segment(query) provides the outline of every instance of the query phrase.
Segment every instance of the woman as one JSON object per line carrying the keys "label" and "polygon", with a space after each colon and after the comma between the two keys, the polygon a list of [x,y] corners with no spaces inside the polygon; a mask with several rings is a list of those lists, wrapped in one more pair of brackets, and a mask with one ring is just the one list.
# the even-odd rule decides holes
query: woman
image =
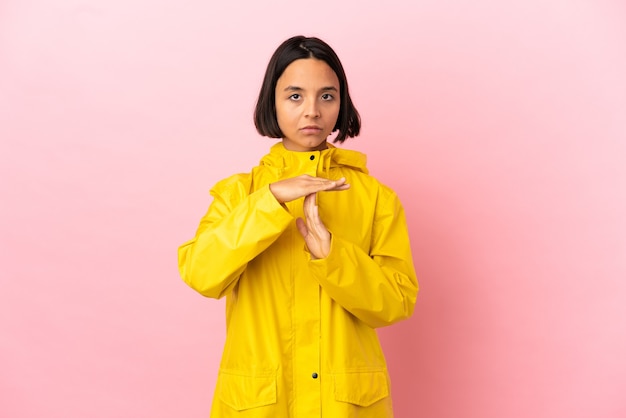
{"label": "woman", "polygon": [[226,297],[227,335],[212,407],[212,417],[393,417],[389,377],[375,328],[391,324],[411,316],[418,291],[403,208],[394,192],[369,175],[364,154],[335,147],[327,141],[330,134],[337,131],[335,143],[359,135],[360,117],[350,98],[345,73],[336,53],[321,39],[296,36],[279,45],[268,65],[255,112],[255,124],[260,135],[281,139],[250,173],[236,174],[217,183],[211,191],[213,201],[194,238],[179,248],[179,267],[182,278],[199,293],[212,298]]}

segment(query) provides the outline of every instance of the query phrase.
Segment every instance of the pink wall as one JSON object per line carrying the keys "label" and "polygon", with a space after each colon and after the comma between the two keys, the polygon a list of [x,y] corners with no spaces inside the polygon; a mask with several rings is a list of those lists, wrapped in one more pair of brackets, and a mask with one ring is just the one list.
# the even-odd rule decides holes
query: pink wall
{"label": "pink wall", "polygon": [[405,1],[370,7],[362,1],[253,2],[243,5],[201,1],[3,0],[0,11],[0,416],[13,418],[56,417],[207,417],[223,338],[223,302],[204,299],[185,286],[176,270],[176,246],[191,237],[209,202],[208,188],[220,178],[253,166],[273,141],[257,138],[250,116],[266,62],[280,41],[295,34],[319,35],[334,46],[346,66],[353,94],[364,120],[363,135],[345,145],[368,153],[372,172],[399,192],[407,210],[421,290],[414,318],[380,332],[389,360],[398,417],[463,418],[626,417],[626,192],[626,7],[620,1]]}

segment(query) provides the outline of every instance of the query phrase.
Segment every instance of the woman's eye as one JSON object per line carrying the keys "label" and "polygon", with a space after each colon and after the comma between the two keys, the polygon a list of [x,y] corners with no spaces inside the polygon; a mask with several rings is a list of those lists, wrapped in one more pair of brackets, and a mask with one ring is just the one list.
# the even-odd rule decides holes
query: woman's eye
{"label": "woman's eye", "polygon": [[333,96],[330,94],[326,93],[321,96],[322,98],[322,100],[328,101],[333,99]]}
{"label": "woman's eye", "polygon": [[298,100],[302,97],[298,94],[292,94],[289,98],[292,100]]}

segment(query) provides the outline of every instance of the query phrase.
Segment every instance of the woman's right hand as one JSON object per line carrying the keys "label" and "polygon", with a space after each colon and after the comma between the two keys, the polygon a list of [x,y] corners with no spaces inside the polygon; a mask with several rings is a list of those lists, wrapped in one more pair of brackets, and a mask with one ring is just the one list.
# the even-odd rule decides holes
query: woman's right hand
{"label": "woman's right hand", "polygon": [[350,186],[346,183],[346,179],[343,177],[337,180],[332,180],[320,177],[315,177],[308,175],[302,175],[282,180],[270,184],[270,190],[280,204],[292,201],[305,196],[322,191],[338,191],[347,190]]}

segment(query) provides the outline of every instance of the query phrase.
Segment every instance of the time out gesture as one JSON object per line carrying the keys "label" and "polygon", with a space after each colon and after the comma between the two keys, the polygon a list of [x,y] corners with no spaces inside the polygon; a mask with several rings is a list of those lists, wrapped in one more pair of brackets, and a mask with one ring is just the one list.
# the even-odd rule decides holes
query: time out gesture
{"label": "time out gesture", "polygon": [[333,180],[305,175],[295,177],[279,181],[271,184],[270,189],[272,193],[281,204],[298,199],[305,196],[303,207],[305,220],[298,218],[296,222],[299,231],[303,237],[311,255],[315,259],[324,258],[329,254],[330,248],[331,237],[330,233],[321,220],[316,202],[316,196],[317,192],[326,191],[341,191],[349,189],[349,185],[343,177],[337,180]]}

